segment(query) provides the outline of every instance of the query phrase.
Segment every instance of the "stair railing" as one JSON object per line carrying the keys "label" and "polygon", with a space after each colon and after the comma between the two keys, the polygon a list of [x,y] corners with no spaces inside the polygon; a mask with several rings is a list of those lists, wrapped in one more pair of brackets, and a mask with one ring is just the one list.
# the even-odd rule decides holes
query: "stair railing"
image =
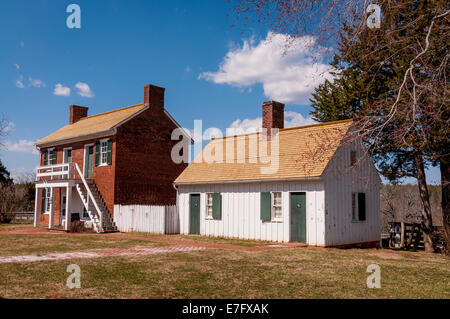
{"label": "stair railing", "polygon": [[[99,231],[99,232],[103,232],[103,216],[102,212],[97,204],[97,203],[80,169],[77,163],[74,163],[77,171],[86,189],[88,197],[87,199],[88,207],[89,209],[89,199],[91,199],[98,213],[100,222]],[[90,210],[88,209],[87,209],[88,211]]]}

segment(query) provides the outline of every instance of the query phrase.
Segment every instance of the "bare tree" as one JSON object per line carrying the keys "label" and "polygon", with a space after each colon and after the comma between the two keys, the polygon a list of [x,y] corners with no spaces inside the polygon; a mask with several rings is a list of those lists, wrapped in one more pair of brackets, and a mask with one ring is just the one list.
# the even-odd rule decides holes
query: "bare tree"
{"label": "bare tree", "polygon": [[[383,19],[381,28],[372,30],[367,29],[367,1],[341,0],[228,0],[235,4],[232,14],[246,23],[253,20],[268,26],[275,32],[286,33],[294,37],[312,35],[316,37],[315,43],[322,45],[332,45],[345,41],[346,49],[341,51],[344,64],[353,58],[363,74],[369,80],[363,88],[363,95],[370,96],[377,79],[387,78],[387,89],[369,104],[355,119],[355,138],[361,138],[369,150],[390,147],[392,151],[399,150],[411,153],[421,196],[424,207],[422,217],[427,249],[431,250],[432,220],[425,174],[425,161],[431,161],[441,166],[442,206],[444,225],[446,232],[448,250],[450,250],[450,164],[449,126],[448,69],[450,26],[449,21],[450,11],[448,1],[438,0],[382,0],[376,1],[382,10]],[[387,72],[395,72],[391,78],[386,77]]]}

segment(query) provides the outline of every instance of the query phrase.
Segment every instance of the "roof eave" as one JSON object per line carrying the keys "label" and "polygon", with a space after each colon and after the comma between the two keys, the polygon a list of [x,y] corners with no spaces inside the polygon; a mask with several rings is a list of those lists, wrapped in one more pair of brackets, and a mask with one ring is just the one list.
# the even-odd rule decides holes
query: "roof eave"
{"label": "roof eave", "polygon": [[43,142],[39,142],[39,141],[35,143],[35,146],[40,148],[44,147],[57,146],[59,145],[71,143],[83,141],[90,139],[96,139],[94,138],[104,137],[108,136],[115,135],[117,131],[115,128],[114,128],[106,130],[100,131],[99,131],[87,134],[84,134],[61,139]]}
{"label": "roof eave", "polygon": [[322,180],[322,176],[312,176],[314,177],[294,178],[284,178],[262,179],[250,179],[228,180],[205,181],[187,182],[174,182],[175,185],[190,185],[211,184],[218,184],[245,183],[251,183],[274,182],[281,182],[310,181],[318,181]]}

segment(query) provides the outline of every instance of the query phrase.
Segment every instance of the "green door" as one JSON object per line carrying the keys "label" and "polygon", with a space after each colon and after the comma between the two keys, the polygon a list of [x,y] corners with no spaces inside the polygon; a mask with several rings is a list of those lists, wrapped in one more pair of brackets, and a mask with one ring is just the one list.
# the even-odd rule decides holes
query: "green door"
{"label": "green door", "polygon": [[93,174],[94,153],[94,146],[90,145],[92,146],[88,146],[86,151],[86,159],[85,164],[86,162],[85,173],[85,177],[88,178],[92,178]]}
{"label": "green door", "polygon": [[306,243],[306,193],[291,193],[290,196],[290,242],[299,242]]}
{"label": "green door", "polygon": [[191,194],[190,197],[190,214],[189,233],[192,234],[200,234],[200,195],[198,194]]}

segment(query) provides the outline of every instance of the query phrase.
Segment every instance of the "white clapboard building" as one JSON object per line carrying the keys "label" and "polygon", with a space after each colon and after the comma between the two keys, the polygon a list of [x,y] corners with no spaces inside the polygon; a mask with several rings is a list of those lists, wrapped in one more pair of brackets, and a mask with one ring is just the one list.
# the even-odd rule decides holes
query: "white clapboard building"
{"label": "white clapboard building", "polygon": [[234,238],[266,240],[281,242],[302,242],[310,245],[351,247],[356,246],[377,246],[380,238],[380,194],[381,180],[370,157],[366,152],[359,139],[352,135],[352,120],[339,121],[284,129],[284,104],[271,101],[263,103],[262,127],[268,132],[245,134],[213,139],[175,181],[181,233]]}

